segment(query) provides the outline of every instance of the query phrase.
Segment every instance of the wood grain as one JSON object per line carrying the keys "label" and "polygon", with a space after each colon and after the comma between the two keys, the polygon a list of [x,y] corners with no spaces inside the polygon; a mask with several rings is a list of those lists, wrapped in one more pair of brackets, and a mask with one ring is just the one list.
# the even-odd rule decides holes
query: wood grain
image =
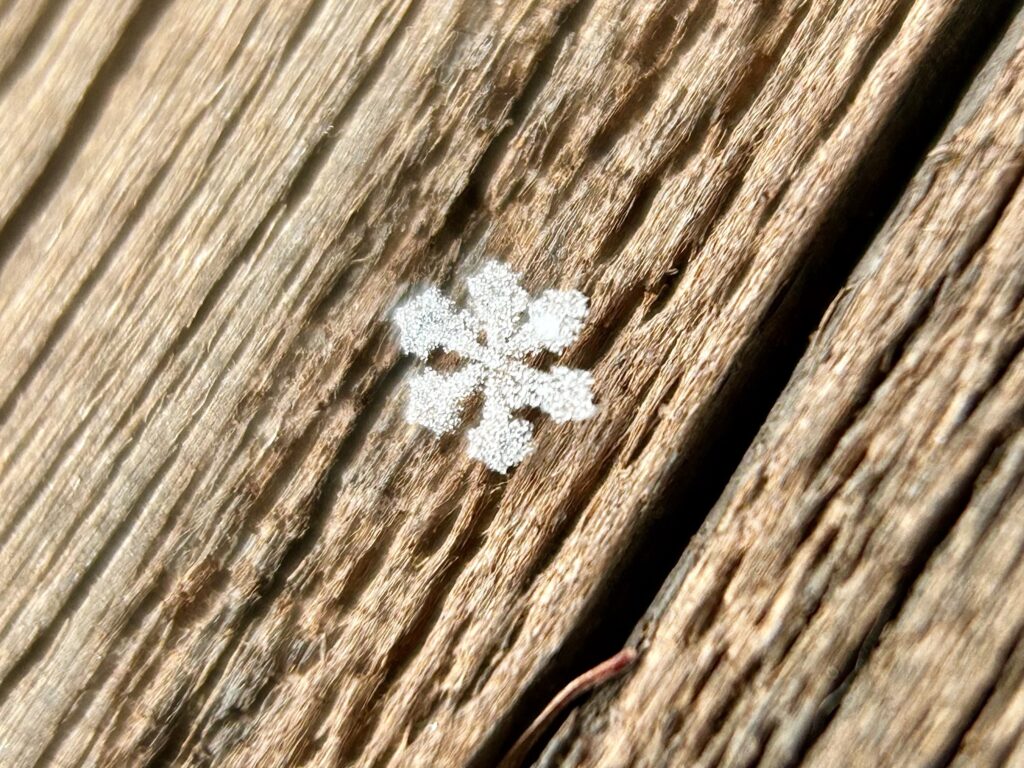
{"label": "wood grain", "polygon": [[1024,371],[1024,21],[1022,12],[884,228],[835,302],[788,387],[699,538],[692,545],[633,641],[644,649],[632,679],[579,714],[550,746],[541,765],[820,765],[825,766],[1014,765],[1011,752],[1021,753],[1020,654],[1024,639]]}
{"label": "wood grain", "polygon": [[[0,760],[10,765],[493,765],[545,690],[559,688],[558,671],[659,514],[666,484],[681,471],[693,472],[731,406],[759,384],[755,374],[845,227],[956,66],[963,41],[985,32],[1000,3],[942,0],[616,2],[567,0],[220,3],[184,0],[129,5],[69,0],[44,6],[11,2],[0,17],[0,40],[21,40],[28,56],[0,95],[0,114],[18,128],[0,146],[0,158],[25,157],[0,204],[0,489]],[[394,306],[426,280],[458,292],[462,279],[487,257],[500,257],[524,273],[530,290],[574,286],[592,297],[589,326],[564,361],[594,370],[601,416],[581,426],[537,421],[537,451],[506,479],[467,460],[460,436],[438,442],[403,423],[402,388],[410,363],[400,359],[389,319]]]}
{"label": "wood grain", "polygon": [[0,19],[0,137],[0,168],[4,168],[4,183],[0,193],[0,227],[4,226],[19,204],[33,205],[25,200],[48,165],[63,163],[62,141],[74,142],[86,130],[97,101],[102,100],[117,69],[122,67],[139,30],[153,15],[137,0],[112,0],[101,5],[91,0],[56,1],[13,0],[4,7]]}

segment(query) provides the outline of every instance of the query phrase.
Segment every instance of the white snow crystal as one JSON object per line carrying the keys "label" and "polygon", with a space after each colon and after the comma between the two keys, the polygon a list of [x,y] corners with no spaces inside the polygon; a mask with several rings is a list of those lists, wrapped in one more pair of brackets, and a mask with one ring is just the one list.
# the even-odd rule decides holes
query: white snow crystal
{"label": "white snow crystal", "polygon": [[578,291],[547,290],[532,300],[520,284],[519,275],[500,262],[491,261],[466,282],[469,294],[468,309],[460,310],[433,286],[398,308],[395,317],[403,350],[425,360],[436,348],[456,354],[467,362],[460,369],[446,375],[428,367],[411,380],[406,415],[408,422],[421,425],[440,435],[453,431],[460,423],[463,404],[474,393],[482,390],[484,401],[480,423],[468,432],[468,454],[503,474],[532,451],[532,424],[513,413],[527,407],[538,407],[559,423],[586,419],[596,413],[591,391],[593,380],[589,372],[556,365],[547,372],[525,364],[529,356],[544,350],[560,354],[579,336],[587,310],[587,298]]}

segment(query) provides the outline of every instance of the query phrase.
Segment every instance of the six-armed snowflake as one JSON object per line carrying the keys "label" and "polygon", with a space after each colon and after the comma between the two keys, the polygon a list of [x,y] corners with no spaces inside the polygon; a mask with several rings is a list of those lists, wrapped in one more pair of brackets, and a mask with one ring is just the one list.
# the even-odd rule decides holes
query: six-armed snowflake
{"label": "six-armed snowflake", "polygon": [[436,349],[454,353],[467,360],[463,367],[446,375],[428,367],[411,380],[406,415],[408,422],[427,427],[439,436],[458,427],[463,406],[472,393],[483,390],[482,420],[468,433],[468,453],[502,474],[522,460],[532,449],[532,424],[513,415],[524,407],[539,407],[559,423],[588,418],[595,413],[590,372],[558,366],[546,372],[525,364],[526,358],[543,350],[560,353],[579,336],[587,310],[587,298],[578,291],[547,290],[533,300],[519,284],[519,276],[502,263],[491,261],[467,281],[470,307],[462,311],[432,286],[396,310],[402,349],[425,360]]}

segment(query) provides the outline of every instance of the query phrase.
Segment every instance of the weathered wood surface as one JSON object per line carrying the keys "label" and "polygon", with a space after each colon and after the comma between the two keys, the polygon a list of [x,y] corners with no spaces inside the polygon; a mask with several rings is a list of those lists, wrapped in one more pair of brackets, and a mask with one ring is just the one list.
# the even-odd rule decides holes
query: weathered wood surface
{"label": "weathered wood surface", "polygon": [[840,296],[705,528],[633,640],[643,651],[633,678],[579,712],[549,747],[546,765],[769,765],[802,763],[825,766],[1018,765],[1024,757],[1020,659],[1024,641],[1024,246],[1024,19],[1022,13]]}
{"label": "weathered wood surface", "polygon": [[[637,556],[669,481],[694,472],[734,406],[760,384],[757,372],[804,302],[809,278],[824,264],[923,110],[958,69],[961,42],[984,34],[1001,3],[947,0],[624,3],[616,1],[211,3],[195,0],[10,4],[0,7],[0,40],[10,41],[0,84],[0,158],[11,170],[0,204],[0,583],[0,760],[10,765],[490,765],[540,707],[614,587],[623,562]],[[526,274],[529,288],[577,287],[592,297],[590,325],[564,360],[594,370],[601,416],[583,425],[537,422],[537,452],[505,479],[465,459],[461,438],[437,442],[402,422],[402,363],[389,322],[393,306],[424,280],[452,287],[487,256],[501,257]]]}

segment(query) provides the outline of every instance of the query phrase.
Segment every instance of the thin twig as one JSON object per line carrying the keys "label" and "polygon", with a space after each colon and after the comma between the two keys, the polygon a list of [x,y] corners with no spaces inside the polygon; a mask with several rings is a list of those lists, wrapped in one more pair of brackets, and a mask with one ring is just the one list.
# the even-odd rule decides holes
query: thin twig
{"label": "thin twig", "polygon": [[577,677],[562,689],[550,702],[516,742],[500,764],[498,768],[518,768],[539,738],[548,728],[556,717],[560,714],[578,698],[587,692],[621,675],[633,665],[637,657],[636,651],[631,648],[625,648],[613,656]]}

